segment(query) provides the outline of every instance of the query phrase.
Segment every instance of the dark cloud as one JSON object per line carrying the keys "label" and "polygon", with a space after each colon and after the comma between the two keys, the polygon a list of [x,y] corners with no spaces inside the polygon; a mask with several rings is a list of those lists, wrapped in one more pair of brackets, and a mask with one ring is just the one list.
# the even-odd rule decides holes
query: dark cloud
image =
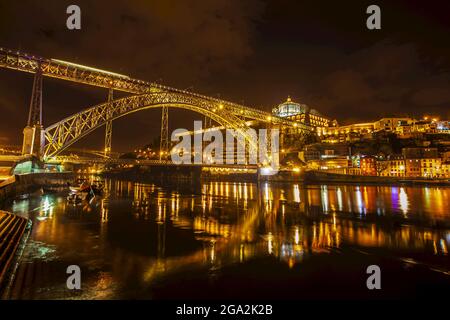
{"label": "dark cloud", "polygon": [[29,0],[4,4],[2,15],[7,17],[2,24],[2,37],[9,46],[31,50],[45,56],[57,56],[68,60],[109,68],[141,77],[164,78],[181,83],[185,81],[193,82],[214,72],[225,72],[236,67],[241,61],[253,53],[250,41],[254,26],[253,21],[258,18],[263,7],[259,1],[253,0],[244,2],[223,0],[215,1],[179,1],[169,0],[147,1],[77,1],[82,13],[82,31],[68,31],[64,23],[67,17],[65,10],[72,2],[47,0],[43,2]]}
{"label": "dark cloud", "polygon": [[450,101],[450,91],[448,87],[443,87],[439,88],[428,88],[422,89],[414,93],[412,97],[412,102],[418,105],[428,106],[446,104]]}
{"label": "dark cloud", "polygon": [[[177,1],[169,0],[147,1],[77,1],[82,13],[82,31],[69,31],[66,27],[66,8],[73,2],[48,0],[42,2],[27,0],[19,2],[1,2],[0,37],[1,46],[19,49],[46,57],[57,58],[131,75],[137,78],[161,82],[182,88],[192,87],[198,83],[208,83],[210,77],[224,76],[238,72],[241,63],[253,53],[251,41],[256,22],[261,15],[264,5],[258,0],[251,0],[246,2],[221,0],[215,1]],[[45,88],[45,123],[51,123],[81,109],[104,100],[106,94],[100,90],[87,91],[76,87],[76,94],[65,89],[69,85],[48,84],[46,79]],[[0,108],[9,112],[23,112],[26,108],[29,90],[26,97],[18,91],[8,94],[9,89],[0,86]],[[149,122],[153,122],[150,129],[139,143],[158,133],[154,124],[158,116],[154,111],[150,117],[135,118],[134,121],[141,122],[141,127],[149,127]],[[121,136],[116,134],[115,142],[122,140],[122,145],[131,138],[125,134]],[[0,83],[5,85],[9,74],[0,75]],[[13,134],[20,133],[21,122]],[[18,135],[11,140],[18,142],[20,139]],[[116,122],[120,129],[121,122]],[[29,81],[24,86],[30,85]]]}
{"label": "dark cloud", "polygon": [[320,88],[327,93],[324,100],[320,98],[311,100],[336,117],[353,117],[357,114],[361,119],[370,120],[381,116],[397,114],[415,116],[419,116],[429,111],[428,107],[433,106],[435,111],[441,109],[440,113],[445,113],[450,103],[450,95],[447,90],[450,78],[450,73],[446,72],[437,73],[436,64],[424,62],[424,58],[419,56],[415,45],[410,43],[404,44],[396,44],[389,41],[381,41],[372,46],[348,55],[343,61],[340,69],[327,74],[321,82]]}

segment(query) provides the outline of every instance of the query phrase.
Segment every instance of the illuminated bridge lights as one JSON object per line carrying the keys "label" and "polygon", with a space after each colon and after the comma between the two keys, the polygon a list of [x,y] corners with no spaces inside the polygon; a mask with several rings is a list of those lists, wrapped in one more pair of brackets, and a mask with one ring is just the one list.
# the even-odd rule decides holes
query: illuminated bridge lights
{"label": "illuminated bridge lights", "polygon": [[[46,76],[105,88],[137,94],[163,92],[179,93],[206,100],[215,105],[220,109],[227,109],[234,114],[238,114],[250,119],[258,120],[263,122],[267,121],[267,117],[270,116],[273,122],[289,126],[292,126],[294,122],[280,117],[274,116],[267,112],[227,101],[199,94],[162,85],[157,83],[144,81],[132,78],[128,76],[87,66],[77,64],[57,59],[46,59],[19,52],[14,53],[10,50],[0,48],[0,67],[31,73],[35,73],[40,64],[43,75]],[[302,128],[306,131],[312,131],[309,126],[303,125]]]}
{"label": "illuminated bridge lights", "polygon": [[[48,59],[31,55],[18,51],[14,52],[0,47],[0,67],[31,73],[40,72],[44,76],[135,94],[135,96],[119,99],[86,109],[46,128],[44,134],[45,140],[43,159],[57,155],[66,148],[99,127],[120,117],[144,109],[160,107],[171,107],[187,109],[205,115],[222,126],[236,130],[240,134],[245,135],[243,128],[248,128],[247,121],[252,120],[282,126],[286,128],[297,126],[305,135],[310,133],[314,130],[308,125],[277,116],[264,111],[215,98],[150,82],[134,79],[128,76],[57,59]],[[251,141],[250,137],[246,137],[247,141]]]}

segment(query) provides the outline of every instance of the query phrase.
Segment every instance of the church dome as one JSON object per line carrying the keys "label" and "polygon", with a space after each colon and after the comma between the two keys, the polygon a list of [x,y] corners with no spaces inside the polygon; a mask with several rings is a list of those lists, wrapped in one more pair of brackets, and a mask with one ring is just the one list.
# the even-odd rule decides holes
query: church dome
{"label": "church dome", "polygon": [[292,101],[292,100],[289,96],[286,101],[282,103],[273,109],[273,114],[280,117],[287,117],[296,115],[307,112],[306,111],[306,106]]}

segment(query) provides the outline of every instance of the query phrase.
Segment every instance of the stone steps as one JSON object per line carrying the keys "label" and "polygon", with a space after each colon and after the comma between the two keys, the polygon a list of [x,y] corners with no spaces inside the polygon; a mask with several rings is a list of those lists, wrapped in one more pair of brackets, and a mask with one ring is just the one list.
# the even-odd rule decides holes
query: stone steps
{"label": "stone steps", "polygon": [[8,276],[8,273],[13,262],[18,248],[24,235],[28,225],[29,220],[25,218],[17,216],[7,212],[0,211],[0,287]]}

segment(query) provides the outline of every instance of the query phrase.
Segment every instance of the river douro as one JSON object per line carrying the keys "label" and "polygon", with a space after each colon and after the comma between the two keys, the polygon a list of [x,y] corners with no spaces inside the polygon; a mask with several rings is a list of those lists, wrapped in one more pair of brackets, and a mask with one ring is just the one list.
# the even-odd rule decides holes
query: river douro
{"label": "river douro", "polygon": [[[354,298],[363,299],[425,297],[438,296],[450,288],[450,261],[448,253],[450,242],[450,188],[430,187],[344,185],[316,185],[261,183],[209,182],[190,185],[164,185],[113,180],[105,180],[105,195],[93,199],[90,203],[72,204],[66,200],[67,191],[31,195],[28,199],[16,199],[7,210],[33,219],[33,227],[9,293],[11,299],[106,299],[261,298],[292,299]],[[381,290],[368,290],[366,268],[371,265],[379,265],[381,272]],[[66,285],[69,265],[78,265],[81,271],[81,290],[69,290]]]}

